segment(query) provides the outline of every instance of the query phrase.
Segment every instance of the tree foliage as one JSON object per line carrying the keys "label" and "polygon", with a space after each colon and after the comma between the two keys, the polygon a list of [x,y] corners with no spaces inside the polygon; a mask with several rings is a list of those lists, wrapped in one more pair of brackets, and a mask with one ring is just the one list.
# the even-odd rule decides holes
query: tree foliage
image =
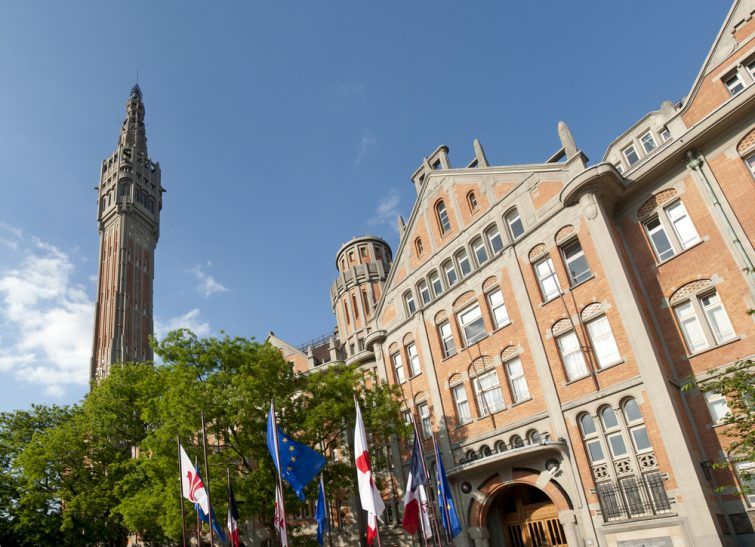
{"label": "tree foliage", "polygon": [[[200,411],[204,411],[208,435],[211,497],[217,516],[224,514],[226,495],[226,468],[231,470],[241,518],[273,514],[274,474],[265,439],[266,418],[271,399],[275,399],[281,429],[321,451],[348,455],[354,422],[354,394],[360,397],[367,429],[379,440],[403,431],[398,416],[398,393],[396,388],[364,374],[355,366],[338,365],[310,374],[297,374],[276,348],[244,338],[221,337],[199,338],[188,330],[178,330],[152,345],[163,364],[129,364],[112,366],[110,374],[74,408],[42,407],[0,415],[0,531],[8,544],[35,545],[62,543],[70,545],[119,545],[128,533],[137,533],[143,540],[163,544],[179,540],[181,532],[176,442],[179,437],[190,457],[201,461]],[[356,472],[348,463],[329,460],[325,475],[332,490],[352,491]],[[188,528],[195,522],[194,507],[186,506]],[[299,503],[290,491],[286,495],[293,510]]]}

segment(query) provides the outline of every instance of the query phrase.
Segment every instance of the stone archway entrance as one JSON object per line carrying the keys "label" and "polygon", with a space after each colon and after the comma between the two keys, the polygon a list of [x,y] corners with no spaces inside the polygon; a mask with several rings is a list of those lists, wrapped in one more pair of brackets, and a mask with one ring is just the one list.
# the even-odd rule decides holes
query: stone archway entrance
{"label": "stone archway entrance", "polygon": [[509,547],[565,547],[567,543],[565,531],[559,519],[559,509],[546,493],[536,487],[525,484],[517,484],[501,491],[491,505],[488,515],[488,527],[493,544]]}

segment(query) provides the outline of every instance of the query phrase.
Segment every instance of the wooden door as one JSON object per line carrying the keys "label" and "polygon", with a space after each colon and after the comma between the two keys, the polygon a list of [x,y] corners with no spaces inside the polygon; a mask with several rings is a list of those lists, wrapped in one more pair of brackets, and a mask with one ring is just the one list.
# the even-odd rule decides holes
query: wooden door
{"label": "wooden door", "polygon": [[[502,521],[505,539],[508,547],[568,547],[563,527],[558,519],[558,509],[549,499],[543,500],[544,494],[538,490],[538,495],[533,496],[531,492],[526,492],[521,488],[515,488],[510,492],[514,497],[507,505],[510,510],[502,515]],[[506,496],[508,492],[504,492],[501,496]],[[531,487],[524,487],[534,490],[537,490]]]}

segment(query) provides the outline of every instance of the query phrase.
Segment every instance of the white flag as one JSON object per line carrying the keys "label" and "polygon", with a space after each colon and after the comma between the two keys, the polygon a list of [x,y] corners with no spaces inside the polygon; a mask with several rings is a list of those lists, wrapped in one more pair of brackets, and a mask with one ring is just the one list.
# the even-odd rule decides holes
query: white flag
{"label": "white flag", "polygon": [[355,461],[357,469],[359,494],[362,507],[368,514],[367,525],[368,523],[367,542],[371,545],[373,540],[377,535],[377,522],[384,510],[384,503],[372,477],[370,461],[365,432],[359,405],[355,398],[356,412],[356,421],[354,447]]}
{"label": "white flag", "polygon": [[179,443],[181,462],[181,475],[182,495],[187,499],[194,504],[199,504],[203,512],[207,515],[209,514],[209,503],[206,491],[202,481],[197,472],[183,448]]}
{"label": "white flag", "polygon": [[276,484],[275,502],[274,511],[274,526],[280,537],[281,547],[288,547],[287,532],[285,513],[283,509],[282,494],[278,484]]}

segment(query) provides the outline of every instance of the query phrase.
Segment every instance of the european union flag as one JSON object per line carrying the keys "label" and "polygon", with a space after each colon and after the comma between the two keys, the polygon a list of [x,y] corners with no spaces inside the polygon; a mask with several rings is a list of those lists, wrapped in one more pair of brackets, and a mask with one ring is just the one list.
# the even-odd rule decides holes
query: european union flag
{"label": "european union flag", "polygon": [[455,509],[455,505],[453,499],[446,475],[442,460],[440,456],[438,444],[433,437],[435,448],[437,478],[437,488],[439,507],[441,515],[441,521],[444,528],[452,537],[456,537],[461,531],[461,526]]}
{"label": "european union flag", "polygon": [[321,481],[315,511],[315,519],[317,522],[317,542],[322,546],[324,542],[324,534],[329,532],[330,528],[328,520],[324,488]]}
{"label": "european union flag", "polygon": [[[271,404],[267,427],[267,445],[276,467],[282,478],[287,481],[294,490],[299,498],[304,502],[305,498],[303,491],[307,484],[322,470],[326,463],[326,458],[317,452],[305,445],[296,441],[282,432],[275,422],[275,413]],[[280,464],[278,468],[278,460],[275,455],[275,447],[274,434],[277,430]]]}

